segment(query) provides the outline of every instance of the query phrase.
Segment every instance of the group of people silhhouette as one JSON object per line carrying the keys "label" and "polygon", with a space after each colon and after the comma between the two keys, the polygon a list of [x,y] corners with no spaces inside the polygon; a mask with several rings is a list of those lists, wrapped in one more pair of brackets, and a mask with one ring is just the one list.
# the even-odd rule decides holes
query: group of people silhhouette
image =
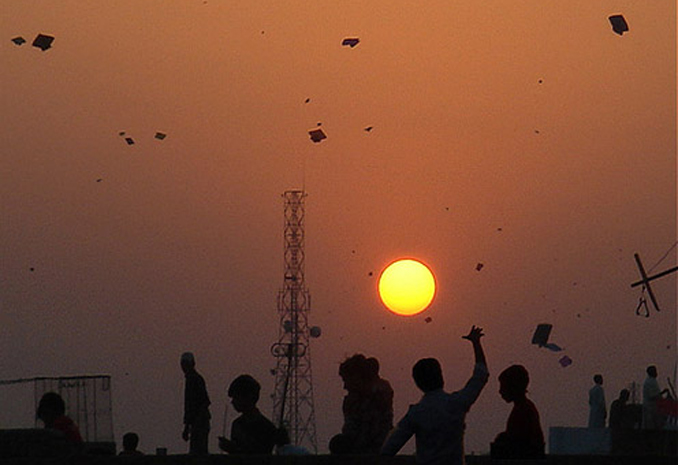
{"label": "group of people silhhouette", "polygon": [[[394,456],[414,435],[418,462],[426,464],[463,464],[465,417],[487,383],[489,376],[485,354],[481,343],[482,329],[474,326],[463,338],[471,342],[474,353],[475,364],[471,378],[461,390],[452,393],[444,391],[444,380],[440,363],[434,358],[421,359],[412,367],[412,375],[416,385],[423,393],[421,400],[412,406],[394,428],[393,401],[393,390],[389,382],[379,375],[379,360],[358,354],[346,359],[339,367],[339,373],[347,393],[342,402],[344,421],[341,432],[331,439],[329,446],[331,454],[376,454]],[[256,408],[260,390],[260,384],[249,375],[241,375],[231,383],[228,393],[234,407],[241,415],[232,424],[231,438],[219,437],[220,450],[236,454],[271,454],[277,445],[279,453],[302,453],[307,451],[289,449],[289,438],[284,429],[279,429]],[[526,396],[529,377],[527,370],[521,365],[513,365],[502,372],[499,377],[501,398],[514,405],[505,430],[499,434],[492,446],[494,456],[507,458],[541,458],[544,454],[544,439],[536,406]],[[195,361],[192,353],[184,353],[181,359],[181,365],[186,377],[183,440],[190,441],[189,452],[193,454],[208,454],[207,439],[209,432],[209,398],[203,378],[195,371]]]}
{"label": "group of people silhhouette", "polygon": [[[347,392],[343,402],[344,423],[341,433],[333,437],[330,443],[330,452],[334,454],[378,454],[392,456],[398,453],[411,437],[415,437],[417,462],[427,464],[461,464],[464,460],[464,450],[463,439],[465,427],[465,417],[487,383],[489,376],[485,355],[481,342],[483,335],[482,329],[474,326],[464,338],[472,343],[475,361],[472,376],[461,390],[449,393],[444,390],[444,380],[440,363],[434,358],[423,358],[412,367],[412,374],[415,384],[424,393],[419,402],[411,406],[403,417],[393,428],[393,391],[389,383],[379,376],[379,366],[377,360],[359,354],[349,358],[341,364],[339,372]],[[499,375],[501,397],[506,401],[514,404],[505,431],[499,434],[492,446],[494,456],[507,458],[538,458],[544,456],[544,440],[537,409],[526,396],[529,377],[527,370],[521,365],[513,365]]]}
{"label": "group of people silhhouette", "polygon": [[[414,435],[418,464],[464,464],[464,445],[465,417],[487,383],[489,374],[481,339],[484,335],[481,328],[473,326],[467,335],[461,337],[472,343],[475,364],[471,376],[462,389],[454,392],[445,392],[442,368],[436,358],[423,358],[412,367],[413,381],[424,394],[394,426],[393,403],[394,392],[389,382],[380,376],[378,359],[356,354],[346,359],[338,369],[346,392],[342,405],[344,421],[341,432],[331,439],[329,446],[331,454],[379,454],[393,457]],[[274,424],[257,409],[261,386],[251,375],[243,374],[233,380],[227,392],[233,406],[240,416],[232,422],[231,438],[218,437],[219,449],[230,454],[272,454],[275,448],[278,454],[309,454],[306,449],[291,444],[287,430]],[[498,434],[490,446],[493,458],[530,459],[543,457],[545,444],[537,407],[526,397],[530,376],[523,365],[511,365],[498,376],[500,386],[499,393],[503,400],[513,405],[504,431]],[[193,353],[184,352],[179,362],[185,377],[183,430],[181,436],[189,445],[189,455],[207,455],[210,427],[210,400],[204,378],[197,371]],[[76,424],[65,415],[65,403],[57,393],[46,393],[40,401],[37,414],[47,428],[55,430],[77,449],[83,442]],[[643,390],[642,424],[645,429],[661,429],[661,418],[657,410],[657,403],[668,391],[658,388],[656,367],[650,366]],[[596,375],[589,393],[589,428],[604,428],[607,416],[602,375]],[[629,390],[623,390],[610,407],[610,428],[629,428],[634,426],[628,412]],[[123,450],[119,455],[144,455],[137,450],[139,439],[137,434],[130,432],[123,436]]]}
{"label": "group of people silhhouette", "polygon": [[[630,397],[630,392],[627,388],[621,390],[618,398],[610,404],[609,421],[608,425],[612,430],[631,429],[638,426],[646,430],[659,430],[663,428],[667,417],[658,406],[663,400],[670,397],[670,393],[668,389],[661,390],[657,380],[658,373],[656,366],[652,365],[646,368],[647,376],[643,384],[642,397],[642,409],[637,416],[633,406],[628,404]],[[588,428],[605,428],[608,414],[603,386],[604,381],[602,374],[596,374],[593,379],[595,384],[589,391],[589,413]]]}
{"label": "group of people silhhouette", "polygon": [[[226,452],[234,454],[271,454],[276,444],[284,446],[286,434],[278,428],[258,410],[257,405],[260,394],[260,385],[252,376],[245,374],[237,377],[229,386],[228,393],[235,410],[241,414],[232,424],[231,438],[219,437],[219,448]],[[184,418],[184,426],[182,437],[185,441],[189,441],[189,454],[200,455],[208,454],[208,437],[210,429],[210,416],[209,409],[210,401],[203,377],[196,371],[194,355],[187,351],[181,358],[181,366],[185,375]]]}

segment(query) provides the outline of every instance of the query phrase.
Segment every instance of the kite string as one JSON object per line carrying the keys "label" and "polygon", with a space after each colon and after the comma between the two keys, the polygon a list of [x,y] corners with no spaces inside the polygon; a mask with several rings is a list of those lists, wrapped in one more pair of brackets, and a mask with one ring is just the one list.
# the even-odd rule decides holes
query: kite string
{"label": "kite string", "polygon": [[669,249],[659,260],[659,261],[648,270],[648,273],[652,272],[662,261],[666,259],[673,249],[678,245],[678,241],[676,241]]}

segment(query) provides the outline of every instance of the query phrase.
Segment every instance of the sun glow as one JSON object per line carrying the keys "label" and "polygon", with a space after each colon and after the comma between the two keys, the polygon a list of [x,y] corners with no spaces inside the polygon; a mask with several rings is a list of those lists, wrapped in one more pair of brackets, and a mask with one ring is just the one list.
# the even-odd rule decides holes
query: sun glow
{"label": "sun glow", "polygon": [[399,315],[410,316],[420,313],[428,308],[434,297],[436,290],[436,285],[434,275],[428,267],[419,261],[412,259],[401,259],[392,263],[383,270],[379,279],[378,291],[383,304],[391,311]]}

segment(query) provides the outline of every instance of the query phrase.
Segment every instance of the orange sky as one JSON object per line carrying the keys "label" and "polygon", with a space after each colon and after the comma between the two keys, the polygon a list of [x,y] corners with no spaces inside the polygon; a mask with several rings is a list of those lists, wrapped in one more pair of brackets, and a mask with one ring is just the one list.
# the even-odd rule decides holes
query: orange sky
{"label": "orange sky", "polygon": [[[411,364],[423,356],[440,357],[449,389],[459,389],[471,372],[472,350],[460,337],[473,324],[483,326],[492,379],[468,418],[467,450],[485,453],[510,412],[497,393],[496,375],[511,363],[525,363],[532,375],[531,395],[541,411],[543,426],[585,425],[592,374],[603,372],[608,403],[631,381],[642,381],[647,364],[657,364],[663,387],[676,362],[676,274],[657,281],[654,289],[664,310],[646,319],[633,315],[641,291],[628,287],[638,277],[632,253],[638,252],[650,268],[676,241],[676,1],[544,1],[539,0],[329,1],[117,0],[113,2],[4,0],[0,6],[0,141],[0,256],[0,379],[103,372],[113,374],[116,434],[137,430],[143,451],[165,446],[174,454],[185,450],[181,439],[182,377],[177,360],[183,350],[193,350],[210,389],[215,434],[220,433],[226,386],[238,373],[249,372],[263,382],[262,410],[269,414],[275,362],[268,349],[277,337],[276,294],[282,283],[282,191],[302,187],[307,191],[306,277],[312,297],[311,323],[323,327],[323,336],[312,344],[320,450],[340,427],[342,390],[336,368],[344,357],[359,351],[378,358],[395,391],[396,418],[420,397],[409,376]],[[419,257],[433,269],[439,287],[432,309],[410,320],[392,315],[381,306],[375,289],[379,270],[399,256]],[[544,321],[554,324],[552,337],[575,362],[564,370],[557,362],[559,355],[529,346],[533,329]],[[613,33],[606,17],[623,12],[631,29],[621,37]],[[38,32],[56,36],[52,49],[43,53],[29,44]],[[329,139],[313,145],[306,132],[320,122]],[[16,421],[0,407],[0,429]],[[341,47],[342,38],[361,37],[357,48]],[[675,250],[654,272],[676,265]],[[137,143],[128,147],[117,132],[126,131]],[[30,41],[19,48],[9,40],[19,34]],[[152,138],[157,130],[169,134],[162,143]]]}

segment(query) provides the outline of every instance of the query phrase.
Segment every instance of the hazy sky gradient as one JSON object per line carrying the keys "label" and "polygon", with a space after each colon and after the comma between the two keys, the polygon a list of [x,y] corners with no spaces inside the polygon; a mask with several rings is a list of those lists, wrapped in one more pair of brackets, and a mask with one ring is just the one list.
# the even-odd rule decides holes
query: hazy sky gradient
{"label": "hazy sky gradient", "polygon": [[[631,381],[642,381],[647,364],[657,364],[662,387],[676,362],[676,274],[653,284],[663,311],[645,319],[633,314],[641,291],[628,286],[639,277],[632,255],[638,251],[649,269],[676,241],[676,1],[447,0],[291,1],[152,0],[80,1],[6,0],[0,4],[0,180],[0,379],[107,372],[113,376],[116,440],[129,429],[138,432],[145,452],[164,445],[172,454],[187,450],[181,439],[183,380],[178,358],[185,349],[194,351],[213,400],[213,452],[222,427],[225,390],[232,378],[246,371],[263,382],[261,410],[270,415],[274,360],[268,349],[277,338],[276,296],[283,282],[283,190],[306,189],[306,278],[312,297],[311,323],[324,329],[312,346],[317,424],[321,451],[340,428],[342,391],[337,364],[357,351],[377,357],[394,388],[396,418],[420,397],[409,375],[412,364],[424,355],[440,357],[449,390],[461,387],[472,371],[472,347],[460,338],[474,324],[484,327],[491,380],[468,418],[467,451],[483,452],[504,425],[510,408],[498,396],[497,374],[511,363],[524,363],[531,372],[530,394],[541,411],[543,427],[587,424],[587,394],[594,373],[603,373],[608,403]],[[439,290],[430,310],[414,318],[395,317],[380,304],[376,291],[378,273],[392,260],[404,256],[420,258],[435,272]],[[564,347],[575,364],[561,369],[558,355],[529,345],[537,323],[553,323],[552,341]],[[624,13],[631,31],[620,37],[612,32],[607,17]],[[29,44],[39,32],[56,36],[52,49],[42,52]],[[306,133],[320,121],[329,139],[314,145]],[[0,429],[19,421],[1,405]],[[354,36],[362,40],[356,48],[341,47],[341,39]],[[654,272],[676,265],[675,250]],[[19,48],[9,40],[19,34],[30,41]],[[137,142],[129,147],[117,132],[124,131]],[[163,142],[153,139],[156,130],[169,134]]]}

